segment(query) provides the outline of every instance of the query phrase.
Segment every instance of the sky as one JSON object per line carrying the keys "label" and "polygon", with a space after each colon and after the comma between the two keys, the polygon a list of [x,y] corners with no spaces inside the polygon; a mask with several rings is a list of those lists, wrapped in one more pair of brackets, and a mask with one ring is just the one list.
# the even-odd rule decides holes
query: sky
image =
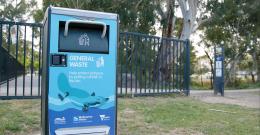
{"label": "sky", "polygon": [[198,29],[195,33],[191,34],[190,41],[194,43],[191,45],[194,45],[196,53],[197,58],[198,57],[203,56],[205,55],[204,50],[202,46],[203,46],[203,43],[200,47],[199,44],[199,42],[202,40],[200,36],[198,35],[203,34],[203,32],[199,30]]}

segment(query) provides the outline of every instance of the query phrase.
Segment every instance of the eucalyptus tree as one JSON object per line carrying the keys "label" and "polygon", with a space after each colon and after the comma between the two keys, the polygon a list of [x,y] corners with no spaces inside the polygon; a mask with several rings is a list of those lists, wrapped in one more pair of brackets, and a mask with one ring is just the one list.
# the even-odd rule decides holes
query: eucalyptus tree
{"label": "eucalyptus tree", "polygon": [[[155,23],[157,18],[157,14],[155,13],[156,5],[153,0],[43,0],[43,8],[37,11],[34,16],[35,20],[39,22],[43,19],[44,12],[50,5],[54,6],[72,8],[76,9],[91,10],[105,12],[110,12],[119,14],[120,22],[120,32],[136,32],[153,35],[156,34]],[[140,48],[148,52],[152,52],[151,47],[142,42],[137,43],[131,46],[125,44],[128,42],[132,42],[130,38],[124,40],[120,45],[119,50],[121,59],[119,66],[125,67],[123,69],[135,67],[135,66],[130,66],[132,67],[127,66],[127,63],[133,63],[132,61],[135,59],[133,55],[136,54],[139,56],[136,61],[138,61],[136,67],[139,69],[143,68],[140,63],[144,63],[145,59],[143,60],[145,54],[140,52]],[[143,72],[139,76],[144,76],[147,74]],[[126,52],[127,49],[130,52]],[[148,58],[145,60],[148,61]]]}
{"label": "eucalyptus tree", "polygon": [[11,21],[20,21],[24,22],[28,20],[31,14],[32,16],[34,9],[35,8],[37,4],[35,0],[28,1],[24,0],[0,0],[0,4],[2,8],[0,8],[0,20]]}
{"label": "eucalyptus tree", "polygon": [[[25,60],[25,69],[29,69],[31,65],[30,59],[31,61],[32,54],[30,53],[32,49],[31,46],[32,42],[27,40],[28,39],[24,40],[24,27],[19,26],[10,24],[1,24],[0,27],[2,39],[1,47],[7,50],[9,50],[10,57],[15,57],[17,54],[17,61],[21,63],[23,63],[24,58]],[[34,0],[0,0],[0,21],[8,21],[21,22],[25,22],[30,21],[31,17],[34,13],[35,9],[37,9],[37,2]],[[39,55],[38,51],[34,51],[33,57],[38,60]],[[39,61],[35,61],[33,67],[34,69],[38,69],[39,65]],[[37,48],[38,44],[36,42],[33,47]],[[23,56],[24,50],[27,50],[25,56]],[[27,31],[29,31],[30,27],[28,25],[27,27]],[[35,33],[34,38],[36,38],[38,33]],[[16,33],[18,33],[18,38],[17,40]],[[18,45],[17,50],[16,49],[16,45]],[[27,32],[27,38],[28,36],[28,32]],[[23,42],[26,41],[26,44]],[[10,36],[10,38],[7,37]],[[10,32],[9,30],[10,27]]]}
{"label": "eucalyptus tree", "polygon": [[[37,11],[34,17],[37,21],[41,20],[43,17],[43,13],[49,5],[63,7],[76,8],[80,9],[101,11],[118,13],[120,17],[120,31],[126,31],[139,32],[153,35],[156,33],[155,24],[156,21],[160,23],[161,26],[162,36],[170,38],[174,37],[174,34],[179,33],[176,37],[184,40],[189,38],[190,34],[197,28],[200,23],[196,23],[197,19],[196,15],[199,7],[199,1],[183,0],[130,0],[100,0],[96,1],[90,0],[44,0],[43,2],[44,6],[43,10]],[[154,72],[154,78],[159,75],[162,80],[162,76],[169,78],[167,75],[170,75],[171,69],[171,65],[177,63],[173,63],[173,59],[177,56],[172,56],[170,50],[169,45],[163,45],[167,43],[161,42],[160,47],[156,56],[156,62],[153,62],[155,69],[153,70],[158,70],[161,72]],[[178,8],[181,7],[183,15],[183,19],[181,18],[177,18],[175,14],[176,8]],[[124,57],[128,57],[127,59],[128,63],[131,63],[133,53],[128,53],[131,54],[127,56],[124,53]],[[168,61],[158,65],[158,59],[163,59],[163,61]],[[137,45],[133,47],[126,50],[136,50]],[[150,47],[144,47],[148,52],[152,51]],[[142,63],[143,59],[139,59],[140,63]],[[140,46],[145,46],[140,43],[139,47]],[[122,47],[125,48],[126,46]]]}
{"label": "eucalyptus tree", "polygon": [[154,11],[156,7],[153,2],[154,1],[146,0],[94,0],[43,0],[43,9],[38,10],[34,16],[35,20],[40,22],[43,18],[43,14],[47,7],[51,5],[54,6],[71,8],[87,10],[101,11],[106,12],[111,12],[119,14],[120,20],[120,31],[131,31],[144,33],[149,34],[155,34],[155,30],[154,26],[156,18],[155,12]]}
{"label": "eucalyptus tree", "polygon": [[[159,16],[162,28],[161,27],[162,33],[162,37],[173,38],[173,37],[178,39],[185,40],[189,40],[191,34],[197,30],[201,24],[205,23],[209,19],[205,15],[205,6],[204,8],[205,2],[201,2],[197,0],[156,0],[157,6],[156,10]],[[178,43],[174,45],[170,45],[171,43],[165,41],[164,39],[161,43],[155,64],[155,70],[159,70],[159,72],[154,72],[153,78],[158,78],[161,80],[167,79],[172,80],[171,71],[172,73],[172,65],[181,66],[177,59],[183,51],[184,47],[176,49],[173,49]],[[182,18],[178,17],[175,12],[179,8],[182,14]],[[163,60],[163,62],[159,62],[159,60]],[[178,55],[177,51],[180,52]]]}
{"label": "eucalyptus tree", "polygon": [[[236,79],[236,73],[238,66],[238,64],[246,55],[248,53],[254,54],[255,61],[253,62],[259,63],[259,37],[259,20],[258,22],[259,14],[259,4],[258,0],[226,0],[221,2],[217,0],[213,0],[208,2],[207,9],[210,13],[211,20],[204,25],[203,30],[205,30],[205,36],[208,41],[210,41],[212,46],[218,45],[220,44],[224,44],[226,61],[225,62],[227,72],[226,80],[226,84],[234,83]],[[256,69],[259,75],[259,68]]]}

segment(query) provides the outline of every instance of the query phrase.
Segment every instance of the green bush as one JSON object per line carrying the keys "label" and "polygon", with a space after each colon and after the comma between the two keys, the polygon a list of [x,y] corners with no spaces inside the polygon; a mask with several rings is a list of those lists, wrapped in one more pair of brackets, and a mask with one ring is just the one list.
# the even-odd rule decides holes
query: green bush
{"label": "green bush", "polygon": [[[247,89],[260,88],[260,83],[258,82],[257,84],[255,81],[255,83],[250,80],[251,79],[247,80],[238,78],[239,79],[237,79],[232,83],[227,84],[225,85],[225,89]],[[203,81],[203,87],[200,81],[192,80],[190,85],[191,87],[191,89],[196,90],[207,90],[211,89],[211,86],[210,81]]]}

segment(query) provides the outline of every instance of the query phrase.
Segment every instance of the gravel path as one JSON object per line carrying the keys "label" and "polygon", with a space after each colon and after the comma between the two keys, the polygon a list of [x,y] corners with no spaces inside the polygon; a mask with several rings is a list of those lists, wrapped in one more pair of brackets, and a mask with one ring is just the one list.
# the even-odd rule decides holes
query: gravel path
{"label": "gravel path", "polygon": [[191,90],[191,92],[190,96],[196,99],[198,99],[204,102],[211,103],[217,103],[230,104],[243,106],[251,108],[260,108],[260,88],[258,89],[254,89],[236,90],[225,90],[225,96],[223,97],[219,95],[215,95],[213,94],[213,90],[206,90],[208,91],[202,90]]}

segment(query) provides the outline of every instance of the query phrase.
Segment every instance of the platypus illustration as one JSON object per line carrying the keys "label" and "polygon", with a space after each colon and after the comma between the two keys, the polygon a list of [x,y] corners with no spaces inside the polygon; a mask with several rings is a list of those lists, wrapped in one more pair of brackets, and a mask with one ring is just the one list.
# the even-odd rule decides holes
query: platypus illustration
{"label": "platypus illustration", "polygon": [[75,106],[82,107],[83,112],[84,111],[86,111],[91,107],[98,107],[106,103],[109,99],[110,98],[106,98],[99,96],[95,96],[97,95],[93,92],[91,95],[85,90],[80,89],[71,87],[69,84],[68,80],[65,74],[64,75],[63,73],[58,76],[58,87],[61,93],[58,94],[59,99],[62,101],[66,98],[68,98]]}

